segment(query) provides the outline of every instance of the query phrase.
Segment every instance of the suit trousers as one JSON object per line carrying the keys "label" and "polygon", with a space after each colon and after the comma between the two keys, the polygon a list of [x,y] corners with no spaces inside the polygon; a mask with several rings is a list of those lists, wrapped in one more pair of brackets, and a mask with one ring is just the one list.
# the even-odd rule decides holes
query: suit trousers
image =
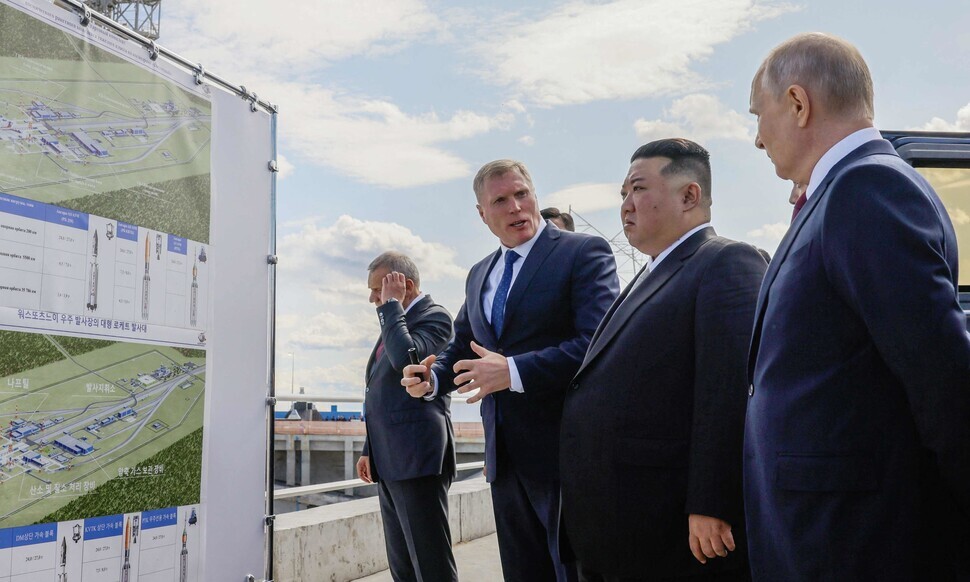
{"label": "suit trousers", "polygon": [[560,484],[558,479],[534,480],[521,475],[508,460],[508,455],[499,439],[497,450],[498,465],[496,477],[491,484],[491,493],[496,523],[496,531],[505,582],[577,582],[575,569],[562,563],[559,551],[559,528]]}
{"label": "suit trousers", "polygon": [[443,474],[398,481],[378,481],[380,505],[390,572],[395,582],[445,582],[458,580],[456,564],[452,551],[452,542],[448,518],[448,491],[454,475]]}

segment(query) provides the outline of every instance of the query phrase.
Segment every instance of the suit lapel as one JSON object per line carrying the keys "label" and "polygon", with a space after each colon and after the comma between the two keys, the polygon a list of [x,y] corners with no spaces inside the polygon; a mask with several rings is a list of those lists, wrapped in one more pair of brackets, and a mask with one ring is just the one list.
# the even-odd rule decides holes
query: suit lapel
{"label": "suit lapel", "polygon": [[828,191],[833,180],[847,165],[868,156],[880,154],[895,155],[895,151],[889,142],[882,140],[874,140],[859,147],[837,163],[826,175],[819,186],[800,211],[783,238],[767,270],[759,292],[751,344],[749,348],[748,373],[749,383],[753,382],[754,368],[760,343],[762,326],[767,307],[770,288],[801,229],[805,225]]}
{"label": "suit lapel", "polygon": [[561,231],[547,226],[536,241],[533,247],[529,252],[509,292],[504,314],[503,330],[508,330],[511,326],[517,307],[521,302],[530,283],[548,256],[554,248],[561,235]]}
{"label": "suit lapel", "polygon": [[374,345],[370,354],[365,370],[366,370],[365,377],[365,384],[369,384],[375,368],[377,363],[376,361],[376,354],[377,348],[380,344],[382,340],[380,334],[377,341]]}
{"label": "suit lapel", "polygon": [[671,280],[682,268],[685,262],[705,243],[716,236],[713,228],[706,228],[693,235],[682,243],[653,271],[647,277],[636,289],[626,291],[628,297],[619,302],[612,314],[601,326],[602,330],[591,344],[586,357],[577,374],[581,373],[584,368],[599,355],[602,351],[628,323],[632,314]]}
{"label": "suit lapel", "polygon": [[498,260],[502,255],[500,248],[492,255],[490,260],[479,262],[479,268],[473,270],[470,277],[468,295],[466,299],[466,305],[469,321],[472,327],[474,337],[479,339],[484,346],[494,346],[498,343],[493,330],[485,316],[482,300],[485,285],[489,274]]}

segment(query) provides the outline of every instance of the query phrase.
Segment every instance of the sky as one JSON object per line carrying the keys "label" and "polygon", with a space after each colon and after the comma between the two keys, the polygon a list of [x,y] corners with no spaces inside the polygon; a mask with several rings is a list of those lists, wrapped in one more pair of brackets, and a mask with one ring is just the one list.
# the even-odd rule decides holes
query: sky
{"label": "sky", "polygon": [[[402,0],[288,0],[284,3],[249,0],[165,0],[159,44],[279,106],[277,361],[277,393],[304,387],[309,394],[362,395],[365,364],[380,331],[373,305],[367,304],[366,265],[381,252],[392,249],[408,253],[420,267],[422,288],[456,315],[464,297],[464,278],[472,265],[499,246],[476,212],[471,182],[480,165],[497,158],[522,160],[532,172],[540,205],[571,209],[608,238],[620,233],[618,191],[631,154],[639,145],[661,137],[688,137],[711,151],[713,175],[713,223],[719,234],[774,251],[788,225],[790,184],[778,179],[766,155],[754,147],[754,118],[747,112],[751,76],[770,49],[796,33],[821,30],[855,43],[869,63],[875,83],[877,128],[970,131],[970,5],[961,0],[916,3],[908,1],[620,0],[493,2]],[[474,420],[468,405],[453,404],[456,420]],[[622,280],[634,273],[625,265]]]}

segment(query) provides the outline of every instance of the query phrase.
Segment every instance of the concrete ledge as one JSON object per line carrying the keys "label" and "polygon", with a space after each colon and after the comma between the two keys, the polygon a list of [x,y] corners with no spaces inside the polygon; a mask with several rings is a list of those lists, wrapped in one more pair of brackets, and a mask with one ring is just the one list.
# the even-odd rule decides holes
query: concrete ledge
{"label": "concrete ledge", "polygon": [[[277,517],[274,528],[274,581],[279,582],[300,582],[311,580],[342,582],[353,580],[384,570],[388,567],[378,500],[374,497],[335,504],[281,515]],[[454,483],[449,492],[449,519],[454,543],[465,542],[491,534],[495,529],[489,485],[481,477]]]}

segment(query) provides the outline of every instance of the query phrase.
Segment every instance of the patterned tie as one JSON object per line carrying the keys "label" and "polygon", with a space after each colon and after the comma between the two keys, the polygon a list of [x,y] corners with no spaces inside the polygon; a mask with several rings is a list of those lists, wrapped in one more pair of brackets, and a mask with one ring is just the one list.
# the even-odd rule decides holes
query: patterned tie
{"label": "patterned tie", "polygon": [[798,214],[807,201],[806,192],[803,191],[797,199],[794,206],[791,222],[794,222]]}
{"label": "patterned tie", "polygon": [[496,290],[491,309],[491,323],[494,331],[497,338],[501,337],[504,324],[505,309],[513,275],[513,264],[521,257],[515,252],[510,250],[505,253],[505,268],[500,282]]}

